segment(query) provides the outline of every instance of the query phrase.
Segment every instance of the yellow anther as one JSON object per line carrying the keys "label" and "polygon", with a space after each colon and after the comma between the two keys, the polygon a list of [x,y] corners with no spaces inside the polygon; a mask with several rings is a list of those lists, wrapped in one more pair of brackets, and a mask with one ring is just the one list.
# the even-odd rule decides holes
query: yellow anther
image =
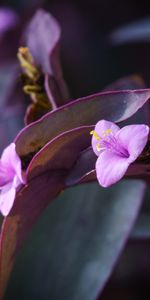
{"label": "yellow anther", "polygon": [[24,73],[32,80],[36,80],[39,76],[39,71],[35,65],[34,64],[33,58],[29,51],[29,49],[25,47],[20,47],[18,51],[17,56]]}
{"label": "yellow anther", "polygon": [[27,62],[34,65],[34,61],[32,56],[28,48],[26,47],[20,47],[18,50],[18,55],[24,56],[22,57],[27,61],[29,61]]}
{"label": "yellow anther", "polygon": [[93,130],[93,131],[90,132],[90,134],[94,136],[95,139],[100,140],[101,140],[101,139],[97,133]]}
{"label": "yellow anther", "polygon": [[100,151],[100,143],[97,143],[96,147],[97,151]]}
{"label": "yellow anther", "polygon": [[27,55],[29,52],[28,48],[26,47],[20,47],[18,51],[23,55]]}
{"label": "yellow anther", "polygon": [[37,85],[26,85],[23,87],[23,91],[27,94],[35,93],[38,94],[36,93],[41,93],[41,86]]}
{"label": "yellow anther", "polygon": [[112,133],[112,130],[110,129],[105,130],[107,131],[103,131],[103,137],[104,137],[108,134]]}

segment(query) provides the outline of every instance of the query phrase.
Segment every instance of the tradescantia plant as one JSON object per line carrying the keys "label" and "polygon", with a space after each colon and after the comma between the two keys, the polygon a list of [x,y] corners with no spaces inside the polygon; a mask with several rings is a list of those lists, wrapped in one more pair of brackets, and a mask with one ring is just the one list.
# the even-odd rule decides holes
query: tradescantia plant
{"label": "tradescantia plant", "polygon": [[[75,289],[78,294],[76,298],[74,289],[69,299],[95,299],[97,294],[103,287],[112,270],[114,264],[131,230],[141,205],[146,185],[149,181],[149,165],[150,153],[147,120],[142,124],[134,124],[123,127],[121,122],[125,121],[130,118],[132,123],[132,116],[145,105],[150,97],[150,89],[145,89],[142,82],[136,77],[126,78],[109,86],[105,91],[75,100],[70,100],[68,89],[62,75],[59,53],[60,27],[56,20],[47,12],[39,10],[28,25],[23,36],[23,47],[19,48],[18,56],[21,66],[21,75],[24,92],[30,95],[32,103],[27,109],[25,117],[25,126],[18,134],[12,143],[4,150],[0,162],[0,209],[5,217],[2,224],[0,246],[0,299],[2,299],[17,255],[19,250],[34,224],[47,206],[51,202],[65,189],[83,183],[88,183],[87,189],[90,190],[91,182],[98,180],[101,185],[106,187],[115,183],[123,177],[131,179],[128,186],[131,192],[129,197],[125,199],[122,194],[116,201],[114,192],[114,201],[106,202],[104,210],[106,216],[104,221],[103,212],[100,221],[94,216],[97,210],[93,209],[93,220],[97,220],[97,227],[96,234],[101,233],[103,240],[93,239],[92,253],[102,260],[110,262],[105,265],[105,272],[100,271],[100,264],[96,274],[96,278],[91,278],[90,290],[94,286],[92,292],[87,295],[85,289],[79,289],[78,280],[83,272],[85,263],[79,259],[79,264],[83,269],[79,267],[75,272]],[[113,233],[112,225],[117,217],[120,212],[123,216],[123,222],[116,225]],[[101,209],[100,203],[104,206],[105,196],[102,191],[99,201],[99,209]],[[108,253],[109,259],[104,251],[112,246],[115,250],[112,254]],[[95,186],[92,192],[93,204],[95,192],[101,188]],[[122,206],[125,212],[118,211],[116,207],[117,203]],[[87,227],[87,240],[90,230],[94,233],[95,224],[93,228]],[[79,238],[79,250],[84,239],[84,235]],[[61,296],[52,292],[52,299],[56,299]],[[90,255],[85,248],[84,252],[91,261]],[[107,236],[114,234],[113,242]],[[96,253],[94,247],[98,247],[100,252]],[[114,123],[120,123],[121,129]],[[79,189],[78,197],[82,196]],[[120,184],[124,189],[124,184]]]}

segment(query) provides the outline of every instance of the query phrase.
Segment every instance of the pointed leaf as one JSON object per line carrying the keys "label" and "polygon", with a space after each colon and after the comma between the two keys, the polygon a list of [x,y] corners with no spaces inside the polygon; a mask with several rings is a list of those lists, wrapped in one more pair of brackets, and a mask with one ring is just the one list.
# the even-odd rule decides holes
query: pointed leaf
{"label": "pointed leaf", "polygon": [[15,142],[16,142],[17,151],[20,156],[24,156],[30,153],[35,152],[42,147],[48,142],[55,137],[65,131],[70,130],[74,128],[86,125],[93,125],[101,119],[105,119],[117,122],[123,121],[131,116],[140,108],[146,103],[150,96],[150,90],[149,89],[145,90],[137,90],[110,92],[106,92],[100,93],[83,98],[77,100],[65,105],[58,109],[52,112],[48,113],[38,121],[24,128],[17,137]]}

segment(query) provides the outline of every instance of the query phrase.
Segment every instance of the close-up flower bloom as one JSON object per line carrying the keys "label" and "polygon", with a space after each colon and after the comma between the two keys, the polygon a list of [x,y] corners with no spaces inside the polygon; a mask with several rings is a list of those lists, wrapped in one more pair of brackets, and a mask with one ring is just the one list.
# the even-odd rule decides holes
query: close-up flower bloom
{"label": "close-up flower bloom", "polygon": [[95,129],[90,133],[93,135],[92,140],[92,146],[93,150],[98,157],[96,164],[96,173],[99,184],[104,187],[108,187],[120,180],[126,172],[130,164],[131,164],[136,160],[143,150],[148,140],[149,128],[147,125],[129,125],[124,127],[120,129],[117,125],[111,122],[105,120],[101,120],[96,124]]}
{"label": "close-up flower bloom", "polygon": [[16,152],[14,143],[11,143],[3,152],[0,161],[0,210],[3,215],[6,216],[8,215],[13,205],[17,189],[21,184],[25,184],[25,180],[23,177],[21,169],[21,161],[19,157]]}

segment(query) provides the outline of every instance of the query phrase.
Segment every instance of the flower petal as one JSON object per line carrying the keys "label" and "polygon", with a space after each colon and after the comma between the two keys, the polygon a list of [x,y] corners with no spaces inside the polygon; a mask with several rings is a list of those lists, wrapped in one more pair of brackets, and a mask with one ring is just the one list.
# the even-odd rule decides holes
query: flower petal
{"label": "flower petal", "polygon": [[120,180],[124,175],[130,163],[128,158],[125,158],[121,156],[117,155],[113,152],[109,150],[106,150],[102,153],[101,153],[96,162],[96,173],[99,184],[104,187],[108,187]]}
{"label": "flower petal", "polygon": [[8,183],[8,179],[6,175],[6,169],[3,165],[0,159],[0,188],[4,185]]}
{"label": "flower petal", "polygon": [[19,176],[15,175],[12,182],[13,187],[17,190],[18,187],[22,185],[22,183],[18,177]]}
{"label": "flower petal", "polygon": [[2,153],[1,160],[4,164],[5,166],[9,166],[12,159],[10,158],[13,157],[14,159],[14,153],[16,153],[15,148],[15,143],[11,143],[10,145],[6,147]]}
{"label": "flower petal", "polygon": [[1,159],[2,163],[7,167],[8,177],[10,172],[10,176],[12,176],[13,177],[16,173],[21,183],[25,183],[25,181],[22,176],[21,163],[21,161],[19,157],[16,152],[16,147],[15,143],[12,143],[3,151]]}
{"label": "flower petal", "polygon": [[9,213],[13,205],[15,199],[16,191],[16,190],[12,183],[8,183],[10,184],[5,185],[1,191],[0,194],[0,210],[3,215],[3,216],[7,216]]}
{"label": "flower petal", "polygon": [[[100,120],[96,125],[94,130],[96,133],[100,138],[103,137],[104,133],[105,132],[110,129],[114,135],[121,129],[114,123],[109,121],[104,120]],[[93,150],[97,156],[99,156],[101,152],[97,150],[97,145],[99,141],[94,137],[94,136],[93,134],[92,140],[92,144]]]}
{"label": "flower petal", "polygon": [[117,139],[121,142],[121,144],[124,148],[128,150],[130,157],[130,162],[132,162],[140,155],[144,148],[147,142],[148,138],[149,131],[149,127],[147,125],[141,124],[143,125],[129,125],[122,128],[116,135]]}

